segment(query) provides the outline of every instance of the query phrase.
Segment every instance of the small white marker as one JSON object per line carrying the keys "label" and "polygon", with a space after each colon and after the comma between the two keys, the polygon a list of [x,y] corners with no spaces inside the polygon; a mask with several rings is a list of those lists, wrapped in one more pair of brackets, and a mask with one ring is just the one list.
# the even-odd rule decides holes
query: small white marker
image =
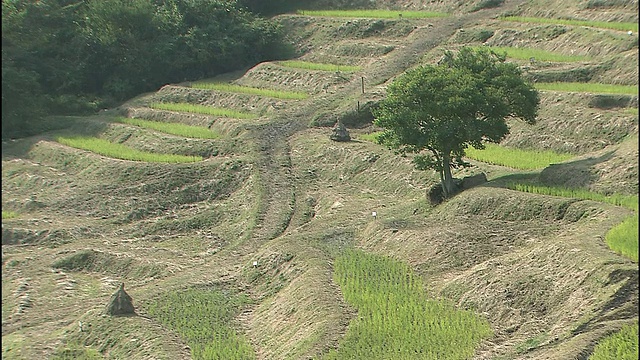
{"label": "small white marker", "polygon": [[372,212],[372,216],[375,220],[377,217],[377,212],[375,211]]}
{"label": "small white marker", "polygon": [[254,261],[253,264],[254,267],[257,267],[258,263],[257,261]]}
{"label": "small white marker", "polygon": [[628,35],[633,35],[633,31],[628,31]]}

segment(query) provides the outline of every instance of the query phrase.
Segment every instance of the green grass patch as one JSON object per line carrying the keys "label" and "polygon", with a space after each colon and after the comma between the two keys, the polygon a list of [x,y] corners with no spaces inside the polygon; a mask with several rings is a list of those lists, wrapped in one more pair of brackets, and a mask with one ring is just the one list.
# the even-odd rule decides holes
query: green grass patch
{"label": "green grass patch", "polygon": [[523,354],[528,352],[538,347],[543,342],[548,338],[548,335],[545,331],[517,345],[515,349],[516,353]]}
{"label": "green grass patch", "polygon": [[622,111],[624,112],[633,115],[639,115],[638,108],[626,108]]}
{"label": "green grass patch", "polygon": [[506,53],[506,56],[510,58],[529,60],[533,58],[537,61],[560,62],[573,62],[589,60],[591,58],[587,56],[582,56],[566,55],[543,50],[530,48],[508,47],[503,47],[493,46],[489,47],[485,46],[478,46],[473,48],[481,49],[482,48],[491,50],[499,54]]}
{"label": "green grass patch", "polygon": [[257,118],[257,115],[230,109],[220,108],[202,105],[186,103],[152,103],[148,106],[155,109],[183,112],[195,113],[222,117],[242,119],[250,119]]}
{"label": "green grass patch", "polygon": [[300,15],[330,17],[342,17],[365,18],[405,18],[414,19],[437,18],[447,17],[451,15],[445,13],[422,11],[383,10],[298,10],[296,13]]}
{"label": "green grass patch", "polygon": [[81,149],[86,150],[105,156],[118,159],[136,161],[160,163],[185,163],[202,161],[204,159],[199,156],[190,156],[171,154],[155,153],[137,150],[121,144],[112,143],[106,140],[93,137],[58,137],[56,140],[60,143],[68,146]]}
{"label": "green grass patch", "polygon": [[559,187],[540,186],[529,184],[512,182],[505,185],[509,189],[532,193],[545,195],[558,196],[603,202],[619,206],[623,206],[633,210],[638,211],[638,195],[625,195],[619,194],[607,195],[583,189]]}
{"label": "green grass patch", "polygon": [[[614,251],[638,263],[638,243],[639,241],[638,214],[637,214],[626,219],[621,223],[612,228],[605,236],[605,240],[608,246]],[[636,328],[636,338],[637,336],[637,326]],[[636,341],[636,350],[638,345]],[[637,360],[637,356],[633,358]]]}
{"label": "green grass patch", "polygon": [[378,139],[382,133],[382,132],[378,131],[380,132],[374,132],[367,134],[361,134],[357,135],[357,138],[362,140],[372,142],[378,144]]}
{"label": "green grass patch", "polygon": [[16,218],[18,217],[18,213],[13,211],[6,211],[2,210],[2,219],[9,219]]}
{"label": "green grass patch", "polygon": [[97,349],[90,348],[83,345],[79,343],[72,343],[64,346],[57,350],[49,360],[100,360],[104,358]]}
{"label": "green grass patch", "polygon": [[263,96],[281,99],[287,99],[300,100],[308,98],[308,94],[301,92],[287,91],[283,91],[250,87],[226,83],[196,82],[194,82],[191,87],[200,89],[221,91],[224,92],[238,93]]}
{"label": "green grass patch", "polygon": [[622,326],[621,330],[601,340],[596,346],[593,353],[589,358],[589,360],[609,360],[613,359],[620,360],[633,360],[638,359],[639,352],[638,329],[638,323],[636,322],[635,324]]}
{"label": "green grass patch", "polygon": [[581,20],[561,19],[539,18],[533,17],[509,16],[500,17],[500,20],[506,21],[530,23],[557,24],[576,26],[582,26],[625,31],[631,31],[638,32],[638,23],[624,22],[616,22],[594,21]]}
{"label": "green grass patch", "polygon": [[384,256],[367,254],[361,251],[349,250],[335,260],[334,267],[334,279],[340,286],[346,301],[357,308],[359,316],[350,323],[346,334],[337,349],[332,350],[322,359],[466,359],[471,358],[477,345],[484,339],[493,334],[488,322],[469,311],[456,309],[448,302],[428,299],[421,278],[415,275],[407,264]]}
{"label": "green grass patch", "polygon": [[246,337],[236,332],[230,324],[243,308],[250,303],[250,299],[245,295],[232,294],[229,292],[214,288],[193,288],[186,290],[168,294],[152,303],[148,309],[149,315],[177,333],[184,339],[191,349],[191,356],[196,360],[223,359],[228,360],[243,359],[255,359],[255,353]]}
{"label": "green grass patch", "polygon": [[127,124],[150,129],[161,132],[174,135],[191,138],[208,139],[215,139],[220,137],[220,135],[205,127],[195,126],[191,126],[183,124],[153,121],[140,119],[124,118],[116,118],[116,121]]}
{"label": "green grass patch", "polygon": [[285,60],[277,62],[281,66],[292,68],[296,68],[308,70],[333,71],[334,72],[354,72],[363,69],[359,66],[354,66],[340,65],[325,63],[319,63],[297,60]]}
{"label": "green grass patch", "polygon": [[613,94],[621,94],[638,95],[638,85],[616,85],[612,84],[590,83],[568,82],[556,82],[550,83],[540,82],[533,85],[539,90],[561,91],[566,92],[581,92],[590,93]]}
{"label": "green grass patch", "polygon": [[524,150],[513,148],[509,148],[494,144],[488,142],[485,149],[481,150],[470,147],[466,150],[466,157],[491,164],[505,166],[517,169],[530,170],[541,169],[550,165],[550,164],[562,162],[570,159],[574,157],[572,154],[560,153],[548,150],[544,151]]}

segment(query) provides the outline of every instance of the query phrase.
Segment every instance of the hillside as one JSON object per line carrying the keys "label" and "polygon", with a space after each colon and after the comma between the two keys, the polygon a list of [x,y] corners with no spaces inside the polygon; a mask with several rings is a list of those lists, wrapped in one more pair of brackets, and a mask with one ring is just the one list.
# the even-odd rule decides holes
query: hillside
{"label": "hillside", "polygon": [[[541,185],[571,187],[607,194],[638,195],[638,96],[634,95],[541,90],[541,110],[535,126],[513,121],[503,145],[526,150],[551,150],[573,154],[573,159],[530,172],[471,160],[474,167],[454,173],[458,177],[484,172],[490,182],[463,192],[436,207],[429,203],[425,192],[439,180],[434,172],[414,170],[410,159],[359,137],[377,131],[366,108],[383,98],[386,85],[412,66],[439,61],[444,51],[466,45],[528,48],[585,57],[571,62],[515,59],[536,82],[583,82],[638,86],[638,33],[584,26],[500,20],[500,15],[638,23],[638,2],[533,0],[496,2],[500,6],[475,9],[488,2],[398,0],[370,2],[378,9],[439,11],[452,16],[426,19],[394,18],[348,18],[285,14],[272,18],[286,29],[304,61],[359,67],[357,71],[326,71],[286,67],[282,62],[263,62],[244,71],[202,81],[222,81],[248,87],[307,93],[308,98],[296,100],[197,88],[197,83],[170,84],[93,116],[50,119],[67,127],[32,137],[2,143],[2,359],[61,359],[65,347],[107,359],[196,359],[184,336],[161,321],[156,308],[161,299],[193,289],[217,289],[228,304],[240,303],[226,323],[250,346],[257,359],[318,359],[338,347],[358,313],[334,278],[334,265],[343,250],[355,247],[371,254],[385,255],[408,264],[424,283],[428,298],[448,301],[459,309],[470,310],[487,320],[494,334],[476,348],[472,359],[587,359],[602,338],[638,320],[638,263],[612,251],[604,240],[608,231],[638,210],[593,200],[528,193],[507,188],[511,180],[526,180]],[[203,161],[174,164],[121,160],[60,144],[58,137],[92,136],[139,150],[203,157]],[[116,121],[118,116],[205,127],[219,136],[211,139],[186,138]],[[191,103],[255,114],[248,119],[156,109],[154,103]],[[132,297],[137,315],[111,318],[102,312],[121,282]],[[351,142],[334,142],[328,138],[337,119],[345,123],[352,137]],[[5,219],[5,210],[17,215]]]}

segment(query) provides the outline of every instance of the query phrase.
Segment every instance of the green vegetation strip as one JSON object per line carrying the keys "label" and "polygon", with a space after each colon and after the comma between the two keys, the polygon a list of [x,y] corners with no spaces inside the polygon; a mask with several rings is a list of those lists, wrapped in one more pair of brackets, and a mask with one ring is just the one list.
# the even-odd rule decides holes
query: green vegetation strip
{"label": "green vegetation strip", "polygon": [[589,358],[589,360],[609,360],[613,359],[620,360],[634,360],[638,359],[639,352],[638,329],[638,324],[637,322],[633,325],[624,325],[621,330],[601,340],[596,346],[593,353]]}
{"label": "green vegetation strip", "polygon": [[383,256],[367,254],[361,251],[350,250],[335,260],[334,267],[334,279],[340,286],[346,301],[358,309],[358,316],[350,324],[346,334],[338,348],[330,351],[323,359],[445,359],[453,360],[471,358],[477,345],[484,339],[492,335],[492,331],[487,321],[467,310],[456,310],[453,305],[443,301],[427,299],[424,286],[420,278],[414,274],[409,266],[399,261]]}
{"label": "green vegetation strip", "polygon": [[339,72],[337,71],[346,72],[352,72],[361,70],[361,66],[355,66],[339,65],[324,63],[319,63],[297,60],[287,60],[283,61],[279,61],[278,64],[285,67],[296,68],[310,70],[330,71]]}
{"label": "green vegetation strip", "polygon": [[602,93],[600,94],[623,94],[638,95],[638,85],[619,85],[595,83],[562,82],[543,83],[535,83],[534,85],[537,89],[542,90],[569,92]]}
{"label": "green vegetation strip", "polygon": [[183,124],[152,121],[140,119],[124,118],[116,118],[116,121],[127,124],[150,129],[161,132],[174,135],[191,138],[210,139],[215,139],[220,137],[220,135],[205,127],[191,126]]}
{"label": "green vegetation strip", "polygon": [[559,163],[571,159],[574,155],[562,153],[558,153],[551,151],[532,151],[503,147],[489,142],[484,150],[480,150],[470,147],[466,150],[466,156],[476,160],[491,164],[505,166],[517,169],[530,170],[541,169],[553,163]]}
{"label": "green vegetation strip", "polygon": [[625,31],[633,31],[638,32],[639,27],[638,23],[622,22],[587,21],[583,20],[559,19],[542,18],[532,17],[508,16],[500,17],[500,20],[516,22],[534,23],[555,24],[592,27]]}
{"label": "green vegetation strip", "polygon": [[72,343],[67,345],[66,345],[56,351],[50,359],[51,360],[100,360],[104,359],[104,358],[97,349],[89,348],[80,343]]}
{"label": "green vegetation strip", "polygon": [[[638,262],[639,239],[638,214],[637,214],[626,219],[621,223],[612,228],[605,236],[605,240],[608,246],[614,251],[636,262]],[[636,329],[636,338],[637,336],[637,327]],[[637,356],[633,358],[637,360]],[[636,350],[637,348],[637,342],[636,344]]]}
{"label": "green vegetation strip", "polygon": [[229,109],[212,107],[203,105],[184,103],[152,103],[148,106],[155,109],[195,113],[222,117],[242,119],[252,119],[258,117],[253,114]]}
{"label": "green vegetation strip", "polygon": [[620,194],[606,195],[582,189],[560,187],[540,186],[529,184],[512,182],[507,184],[506,187],[510,189],[531,193],[574,198],[597,201],[625,207],[637,211],[639,198],[638,195],[624,195]]}
{"label": "green vegetation strip", "polygon": [[196,82],[191,85],[194,88],[209,90],[215,90],[224,92],[239,93],[254,95],[258,95],[281,99],[288,99],[299,100],[308,98],[308,94],[301,92],[287,91],[283,91],[250,87],[233,84],[223,83]]}
{"label": "green vegetation strip", "polygon": [[137,161],[163,163],[185,163],[201,161],[204,159],[199,156],[188,156],[173,154],[154,153],[137,150],[121,144],[112,143],[106,140],[92,137],[75,137],[67,138],[58,136],[57,141],[62,144],[69,146],[94,152],[101,155],[118,159]]}
{"label": "green vegetation strip", "polygon": [[308,10],[298,10],[296,14],[310,16],[335,17],[373,18],[409,18],[414,19],[433,18],[448,17],[450,14],[436,12],[418,11],[384,10],[318,10],[314,11]]}
{"label": "green vegetation strip", "polygon": [[234,294],[218,289],[212,288],[206,289],[189,289],[184,291],[168,294],[151,304],[148,309],[149,315],[179,334],[186,342],[190,348],[193,360],[223,359],[228,360],[243,359],[241,360],[255,359],[255,353],[247,338],[237,333],[230,325],[233,320],[250,301],[247,296]]}
{"label": "green vegetation strip", "polygon": [[489,49],[499,54],[506,53],[506,56],[512,58],[529,60],[533,58],[537,61],[562,62],[573,62],[589,60],[591,58],[587,56],[582,56],[566,55],[543,50],[530,48],[506,47],[490,46],[492,47],[482,46],[477,46],[476,49]]}
{"label": "green vegetation strip", "polygon": [[3,209],[2,214],[2,219],[9,219],[18,217],[18,215],[16,212],[12,211],[4,211]]}
{"label": "green vegetation strip", "polygon": [[378,131],[379,132],[374,132],[367,134],[363,134],[357,135],[357,138],[363,140],[375,143],[378,143],[378,139],[382,132]]}

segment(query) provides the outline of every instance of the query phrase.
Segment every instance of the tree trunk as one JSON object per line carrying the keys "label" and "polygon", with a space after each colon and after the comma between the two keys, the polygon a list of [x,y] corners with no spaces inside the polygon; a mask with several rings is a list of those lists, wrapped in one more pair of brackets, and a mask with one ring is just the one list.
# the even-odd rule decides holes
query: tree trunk
{"label": "tree trunk", "polygon": [[450,153],[444,153],[442,157],[443,164],[442,170],[442,174],[445,176],[442,179],[442,186],[445,199],[448,198],[454,194],[456,190],[454,181],[451,173],[450,158]]}

